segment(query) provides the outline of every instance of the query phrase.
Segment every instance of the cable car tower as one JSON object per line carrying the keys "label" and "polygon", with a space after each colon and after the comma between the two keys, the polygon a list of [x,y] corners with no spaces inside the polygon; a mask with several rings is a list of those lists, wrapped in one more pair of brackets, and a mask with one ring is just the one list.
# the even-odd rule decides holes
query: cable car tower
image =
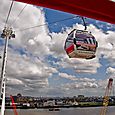
{"label": "cable car tower", "polygon": [[8,13],[5,23],[5,25],[3,31],[1,35],[1,39],[2,37],[5,41],[4,50],[3,54],[2,67],[1,71],[0,84],[1,85],[0,90],[0,98],[2,101],[0,115],[4,115],[5,111],[5,92],[6,78],[6,74],[5,76],[6,70],[7,56],[8,42],[9,39],[14,38],[15,38],[15,35],[11,27],[8,26],[8,22],[11,11],[14,1],[12,0]]}
{"label": "cable car tower", "polygon": [[6,82],[5,84],[6,80],[5,74],[6,70],[7,56],[8,42],[8,40],[12,38],[15,38],[15,34],[13,32],[12,28],[6,27],[5,27],[2,34],[1,33],[1,37],[5,39],[5,43],[3,57],[2,66],[1,75],[0,82],[1,86],[1,90],[0,94],[1,92],[1,97],[0,97],[2,101],[1,110],[1,114],[0,115],[4,115],[5,107],[5,86]]}
{"label": "cable car tower", "polygon": [[108,82],[108,84],[106,88],[105,94],[103,100],[103,109],[102,107],[100,115],[106,115],[107,108],[109,103],[109,97],[111,93],[112,89],[113,79],[111,77]]}

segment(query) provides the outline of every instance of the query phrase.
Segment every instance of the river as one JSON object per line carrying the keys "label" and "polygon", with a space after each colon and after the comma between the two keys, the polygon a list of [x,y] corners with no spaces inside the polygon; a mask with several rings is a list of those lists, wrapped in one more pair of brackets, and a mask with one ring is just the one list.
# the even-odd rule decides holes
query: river
{"label": "river", "polygon": [[[101,108],[100,107],[94,108],[95,107],[92,107],[88,108],[74,108],[60,109],[60,111],[50,111],[46,109],[34,109],[26,110],[27,109],[16,110],[18,111],[18,115],[100,115],[100,112]],[[115,115],[115,107],[108,107],[108,109],[106,115]],[[13,110],[8,110],[8,108],[5,112],[5,115],[14,115]]]}

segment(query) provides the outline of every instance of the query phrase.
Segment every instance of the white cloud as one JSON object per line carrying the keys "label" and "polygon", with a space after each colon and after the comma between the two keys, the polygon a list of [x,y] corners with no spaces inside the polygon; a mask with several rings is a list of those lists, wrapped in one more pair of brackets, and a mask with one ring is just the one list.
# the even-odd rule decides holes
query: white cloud
{"label": "white cloud", "polygon": [[[9,40],[9,44],[13,47],[8,49],[8,57],[7,66],[6,75],[8,78],[7,85],[7,89],[10,89],[12,92],[13,94],[14,89],[18,91],[18,90],[25,89],[26,91],[30,89],[31,90],[35,90],[40,88],[44,88],[48,86],[49,85],[48,81],[48,77],[49,77],[54,73],[56,72],[56,69],[51,67],[41,59],[38,57],[48,54],[49,52],[48,46],[51,38],[47,35],[47,28],[43,26],[35,29],[30,29],[26,31],[16,31],[16,38],[11,40]],[[44,14],[42,10],[30,5],[27,5],[23,12],[17,20],[15,24],[13,26],[15,30],[33,26],[40,25],[44,24],[45,22]],[[12,9],[9,19],[8,23],[11,24],[25,5],[25,4],[15,2]],[[7,15],[6,16],[3,14],[7,14],[8,10],[6,7],[10,7],[9,6],[11,2],[7,2],[9,1],[7,0],[3,1],[0,1],[1,6],[3,6],[4,6],[4,10],[2,7],[0,7],[0,9],[2,13],[0,15],[0,19],[4,26],[5,19]],[[44,41],[47,40],[47,42]],[[3,19],[1,18],[4,17]],[[15,84],[15,88],[14,86]]]}
{"label": "white cloud", "polygon": [[13,85],[23,85],[23,82],[20,80],[13,78],[7,78],[7,85],[10,85],[8,84]]}
{"label": "white cloud", "polygon": [[[37,92],[41,92],[40,94],[53,95],[58,94],[65,94],[66,96],[66,93],[70,95],[75,92],[74,91],[75,89],[79,89],[79,93],[80,92],[94,88],[98,91],[98,88],[102,87],[106,85],[106,81],[99,81],[93,78],[93,74],[97,74],[98,69],[101,67],[100,60],[99,60],[103,54],[103,58],[105,58],[109,60],[109,62],[112,66],[115,65],[114,60],[115,62],[115,42],[114,35],[115,37],[115,32],[109,31],[105,33],[101,30],[96,28],[93,24],[88,26],[88,30],[90,30],[97,40],[99,44],[99,46],[96,53],[96,58],[91,60],[79,59],[69,59],[69,58],[64,50],[64,46],[67,35],[73,28],[79,28],[83,29],[83,26],[80,24],[76,24],[71,28],[67,28],[66,31],[59,33],[50,33],[51,37],[52,35],[52,40],[51,38],[48,34],[48,30],[47,26],[41,26],[38,28],[29,29],[24,31],[16,31],[16,38],[9,41],[10,46],[8,50],[8,58],[7,69],[6,74],[8,78],[7,85],[7,91],[10,91],[16,93],[21,90],[21,94],[22,93],[27,94],[33,94],[37,95],[36,91]],[[27,6],[16,22],[13,26],[15,30],[19,30],[28,27],[45,24],[45,17],[44,12],[40,9],[30,5],[27,5]],[[50,86],[49,83],[48,78],[54,74],[52,73],[58,73],[58,74],[61,78],[65,78],[72,81],[72,83],[66,83],[57,87]],[[2,12],[0,15],[1,25],[0,29],[2,30],[4,25],[5,20],[7,15],[9,6],[11,2],[6,2],[9,0],[2,0],[0,3],[1,4],[0,11]],[[25,4],[15,2],[11,13],[11,17],[9,18],[9,22],[10,24],[14,20],[21,10],[25,5]],[[74,70],[78,73],[85,73],[88,75],[92,75],[92,79],[85,77],[79,78],[81,77],[61,72],[58,71],[62,68],[64,69],[68,69],[70,68]],[[53,56],[52,57],[57,59],[59,61],[45,59],[44,58],[49,55]],[[107,69],[107,73],[114,73],[114,68],[110,67]],[[53,64],[52,64],[48,64],[48,62],[51,62],[51,60]],[[1,45],[0,50],[1,51],[3,47]],[[56,67],[52,66],[54,64],[55,66],[56,64]],[[42,88],[44,89],[42,92]],[[0,64],[1,66],[1,61]],[[92,93],[94,92],[93,90]]]}
{"label": "white cloud", "polygon": [[76,90],[74,89],[79,90],[86,90],[92,88],[94,88],[95,91],[97,87],[98,89],[98,84],[93,82],[82,82],[78,81],[80,82],[70,83],[64,84],[62,87],[68,90]]}
{"label": "white cloud", "polygon": [[115,68],[109,67],[108,66],[106,73],[108,73],[112,75],[115,75]]}
{"label": "white cloud", "polygon": [[59,76],[63,78],[69,79],[75,81],[73,80],[78,80],[75,76],[69,75],[66,73],[59,73]]}

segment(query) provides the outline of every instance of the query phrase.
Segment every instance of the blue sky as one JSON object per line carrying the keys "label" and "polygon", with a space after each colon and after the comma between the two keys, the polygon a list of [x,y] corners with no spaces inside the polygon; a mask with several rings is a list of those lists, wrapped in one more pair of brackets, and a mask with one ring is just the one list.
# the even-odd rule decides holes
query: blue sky
{"label": "blue sky", "polygon": [[[59,21],[61,22],[55,23],[57,24],[56,26],[54,22],[54,24],[49,25],[49,28],[51,32],[58,32],[62,31],[62,28],[71,27],[72,27],[73,24],[80,23],[81,25],[81,23],[83,24],[81,19],[78,17],[72,19],[68,19],[69,18],[76,16],[78,15],[76,15],[65,12],[60,11],[47,8],[44,8],[46,20],[48,23],[58,21]],[[112,24],[100,21],[96,21],[96,20],[90,18],[86,18],[87,25],[91,24],[90,23],[94,24],[97,28],[101,29],[106,32],[106,31],[110,30],[115,31],[115,26]],[[67,19],[69,20],[64,21],[60,21],[60,20],[64,20],[62,19]]]}
{"label": "blue sky", "polygon": [[[97,80],[101,80],[100,79],[104,80],[108,78],[109,76],[107,72],[106,71],[107,69],[110,65],[108,61],[108,59],[103,58],[103,57],[102,55],[100,59],[99,60],[100,65],[101,63],[101,67],[97,69],[97,72],[96,73],[92,75],[93,74],[80,73],[80,74],[75,72],[72,68],[66,68],[68,69],[62,68],[58,70],[61,72],[67,73],[69,74],[77,76],[76,75],[80,77],[93,78]],[[77,15],[63,12],[50,9],[46,8],[44,9],[45,13],[46,21],[49,23],[54,22],[58,20],[62,20],[67,18],[67,19]],[[74,24],[79,23],[77,24],[82,24],[82,22],[80,18],[75,18],[65,21],[61,21],[55,24],[50,25],[48,26],[51,33],[52,32],[57,32],[57,33],[61,32],[67,28],[68,27],[72,27]],[[115,31],[115,26],[112,24],[107,23],[105,22],[99,21],[92,19],[86,18],[87,25],[93,24],[97,28],[101,30],[105,33],[108,31]],[[55,83],[55,79],[52,79],[53,77],[49,79],[49,81],[53,86],[58,85],[60,85],[60,82],[70,82],[70,83],[73,81],[67,81],[67,79],[65,79],[58,81]],[[49,59],[54,60],[56,60],[52,58],[48,59],[51,60]],[[114,68],[115,68],[115,66],[111,66]]]}
{"label": "blue sky", "polygon": [[[64,44],[68,34],[72,30],[76,28],[79,29],[84,29],[82,22],[80,18],[75,18],[68,20],[64,21],[60,21],[61,20],[70,18],[75,16],[75,15],[59,11],[49,9],[40,7],[36,7],[28,4],[14,25],[11,25],[16,32],[16,38],[9,41],[8,55],[7,70],[6,74],[7,78],[7,89],[6,91],[7,95],[21,93],[24,95],[41,96],[72,96],[82,94],[90,96],[91,95],[103,95],[106,87],[108,78],[114,78],[115,72],[115,38],[114,39],[115,33],[115,25],[100,21],[92,19],[86,18],[87,25],[89,32],[90,30],[97,40],[99,44],[96,54],[96,58],[91,60],[79,59],[69,59],[69,58],[64,50]],[[8,23],[12,23],[16,18],[25,5],[21,3],[15,2]],[[10,2],[6,2],[9,0],[3,0],[0,2],[3,6],[7,8],[5,9],[0,8],[1,13],[0,18],[1,23],[0,30],[2,31]],[[2,55],[3,49],[4,40],[0,37],[0,49]],[[25,28],[42,25],[46,24],[47,22],[49,26],[42,26],[25,30],[23,29]],[[56,21],[59,23],[49,24]],[[0,65],[3,64],[1,60]]]}
{"label": "blue sky", "polygon": [[[63,30],[63,28],[71,27],[75,24],[77,23],[82,24],[83,24],[81,19],[79,17],[67,20],[68,21],[62,21],[59,20],[67,19],[73,17],[78,15],[76,15],[64,12],[51,9],[47,8],[44,8],[45,13],[46,21],[49,23],[57,21],[59,21],[61,22],[56,23],[56,26],[55,23],[50,25],[48,25],[50,32],[62,32]],[[97,20],[88,18],[86,18],[87,25],[92,24],[96,26],[96,27],[100,29],[104,32],[106,33],[106,32],[110,30],[111,31],[115,31],[115,25],[100,21],[97,22]],[[105,79],[107,77],[106,70],[107,69],[109,65],[108,64],[108,60],[103,58],[103,57],[100,58],[100,62],[102,65],[103,66],[99,68],[97,74],[93,75],[93,77],[93,78],[98,79],[100,79],[100,75],[102,80],[103,79]],[[59,71],[66,71],[66,72],[73,74],[77,74],[72,71],[73,70],[69,70],[67,69],[67,72],[65,69],[63,70],[63,69]],[[87,75],[85,75],[83,76],[89,77],[91,78],[92,76],[90,75],[91,76]],[[51,60],[53,59],[51,58],[50,58]]]}

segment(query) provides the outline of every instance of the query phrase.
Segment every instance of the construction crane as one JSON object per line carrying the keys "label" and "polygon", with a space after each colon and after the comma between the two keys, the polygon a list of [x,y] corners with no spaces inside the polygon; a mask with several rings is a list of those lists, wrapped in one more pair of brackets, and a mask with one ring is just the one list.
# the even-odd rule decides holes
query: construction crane
{"label": "construction crane", "polygon": [[112,89],[113,79],[111,77],[108,82],[108,84],[106,88],[105,94],[103,100],[103,106],[101,110],[100,115],[106,115],[107,109],[109,102],[109,97],[111,93]]}

